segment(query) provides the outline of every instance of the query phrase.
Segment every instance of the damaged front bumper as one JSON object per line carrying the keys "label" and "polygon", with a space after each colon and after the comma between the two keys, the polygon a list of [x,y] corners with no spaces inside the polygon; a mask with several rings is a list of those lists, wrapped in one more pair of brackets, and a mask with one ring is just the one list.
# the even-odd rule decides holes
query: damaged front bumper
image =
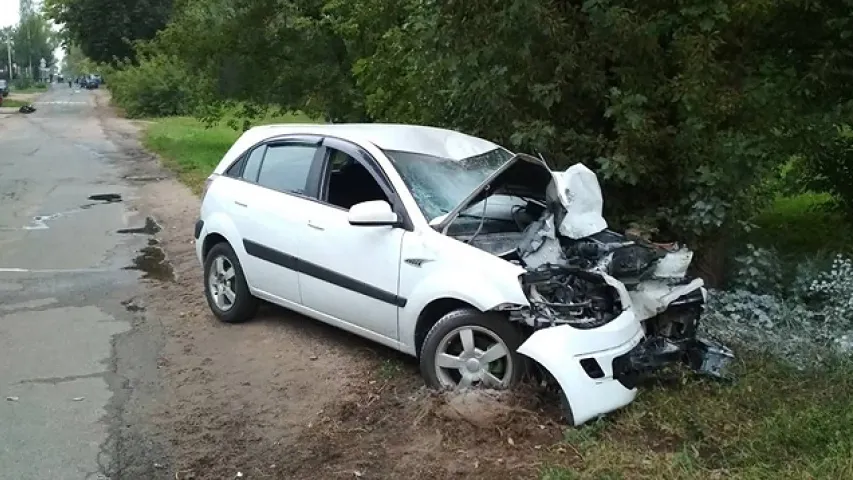
{"label": "damaged front bumper", "polygon": [[518,352],[538,362],[553,378],[562,391],[566,419],[576,426],[631,404],[637,394],[637,382],[640,375],[676,364],[685,364],[697,373],[719,378],[725,378],[727,367],[733,358],[732,351],[726,347],[711,341],[695,337],[676,341],[660,336],[647,336],[631,311],[626,311],[610,323],[594,330],[579,330],[567,324],[537,330],[519,347]]}
{"label": "damaged front bumper", "polygon": [[706,299],[706,292],[702,287],[693,289],[669,302],[665,310],[652,318],[640,320],[633,309],[627,309],[610,322],[590,329],[564,324],[538,329],[519,347],[518,352],[534,360],[547,371],[563,392],[564,412],[568,421],[575,426],[630,404],[637,395],[636,387],[640,376],[673,365],[686,365],[697,373],[717,378],[726,378],[728,366],[734,357],[732,351],[723,345],[696,336],[701,311]]}
{"label": "damaged front bumper", "polygon": [[579,329],[567,324],[537,330],[519,347],[518,352],[534,360],[550,373],[563,392],[567,408],[566,417],[573,425],[580,425],[592,419],[630,404],[638,394],[635,388],[622,383],[615,373],[613,366],[616,359],[621,358],[636,348],[646,336],[644,330],[631,311],[625,311],[606,325],[590,330]]}

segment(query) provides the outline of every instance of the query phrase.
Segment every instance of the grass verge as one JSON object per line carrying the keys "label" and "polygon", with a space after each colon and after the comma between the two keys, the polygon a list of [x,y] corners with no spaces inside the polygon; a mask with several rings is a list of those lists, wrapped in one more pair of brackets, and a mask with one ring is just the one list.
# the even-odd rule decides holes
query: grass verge
{"label": "grass verge", "polygon": [[14,99],[5,98],[0,106],[10,108],[19,108],[22,106],[30,104],[30,102]]}
{"label": "grass verge", "polygon": [[779,251],[786,260],[797,261],[805,256],[828,255],[839,253],[853,253],[853,222],[835,207],[835,203],[831,195],[823,193],[806,193],[798,195],[777,198],[772,205],[754,220],[758,228],[749,233],[747,240],[759,246],[772,247]]}
{"label": "grass verge", "polygon": [[[205,179],[215,167],[232,144],[241,134],[223,122],[208,129],[201,121],[191,117],[171,117],[152,120],[143,138],[145,147],[161,156],[167,166],[176,172],[181,180],[192,188],[195,192],[199,192]],[[280,123],[311,122],[309,118],[301,114],[291,114],[286,116],[264,119],[263,123]]]}
{"label": "grass verge", "polygon": [[47,85],[40,84],[24,88],[18,88],[12,87],[10,92],[14,94],[23,94],[40,93],[45,91],[48,89]]}
{"label": "grass verge", "polygon": [[541,478],[549,480],[618,478],[655,478],[678,479],[722,478],[761,479],[806,478],[853,478],[853,376],[849,375],[850,362],[838,362],[819,372],[800,372],[769,359],[753,357],[739,363],[739,380],[733,385],[683,378],[645,388],[636,402],[620,414],[579,429],[567,430],[564,442],[583,459],[578,465],[547,466],[543,469]]}

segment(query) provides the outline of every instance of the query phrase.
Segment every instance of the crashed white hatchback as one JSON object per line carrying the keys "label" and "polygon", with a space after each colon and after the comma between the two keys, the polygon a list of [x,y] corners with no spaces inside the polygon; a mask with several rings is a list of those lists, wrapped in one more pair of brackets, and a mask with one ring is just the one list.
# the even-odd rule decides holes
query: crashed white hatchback
{"label": "crashed white hatchback", "polygon": [[425,382],[433,388],[485,387],[509,389],[531,373],[560,387],[567,419],[577,425],[630,403],[636,396],[635,379],[645,370],[683,361],[700,373],[719,375],[732,355],[727,348],[696,337],[698,319],[707,297],[701,279],[686,278],[693,253],[685,248],[658,245],[610,231],[602,215],[603,199],[595,174],[579,163],[562,172],[551,171],[543,160],[511,152],[488,141],[447,130],[421,126],[376,124],[276,125],[252,128],[238,139],[209,178],[195,234],[197,252],[205,270],[205,291],[211,310],[223,321],[236,322],[251,318],[262,298],[418,357]]}

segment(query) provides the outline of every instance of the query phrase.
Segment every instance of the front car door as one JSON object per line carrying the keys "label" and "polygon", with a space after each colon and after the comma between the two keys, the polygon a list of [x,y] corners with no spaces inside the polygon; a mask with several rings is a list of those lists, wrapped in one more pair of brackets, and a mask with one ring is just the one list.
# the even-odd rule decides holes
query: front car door
{"label": "front car door", "polygon": [[323,167],[319,174],[319,201],[310,206],[306,212],[309,218],[305,240],[301,247],[302,271],[300,282],[304,306],[352,325],[361,333],[387,344],[398,340],[398,309],[405,305],[405,300],[398,295],[398,287],[402,241],[408,230],[404,227],[351,226],[348,221],[348,210],[353,204],[373,200],[387,200],[403,219],[407,218],[388,179],[370,155],[353,144],[338,139],[326,138],[323,142],[324,158]]}

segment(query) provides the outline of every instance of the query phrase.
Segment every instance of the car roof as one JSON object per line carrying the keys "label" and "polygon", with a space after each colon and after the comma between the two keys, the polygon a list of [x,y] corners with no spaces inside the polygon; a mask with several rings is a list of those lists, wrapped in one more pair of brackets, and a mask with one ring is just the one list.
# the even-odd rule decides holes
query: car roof
{"label": "car roof", "polygon": [[352,124],[275,124],[254,127],[244,133],[246,148],[265,139],[291,134],[310,134],[331,136],[360,143],[368,142],[385,151],[399,151],[415,153],[447,159],[459,160],[504,147],[486,140],[451,130],[429,126],[398,124]]}

